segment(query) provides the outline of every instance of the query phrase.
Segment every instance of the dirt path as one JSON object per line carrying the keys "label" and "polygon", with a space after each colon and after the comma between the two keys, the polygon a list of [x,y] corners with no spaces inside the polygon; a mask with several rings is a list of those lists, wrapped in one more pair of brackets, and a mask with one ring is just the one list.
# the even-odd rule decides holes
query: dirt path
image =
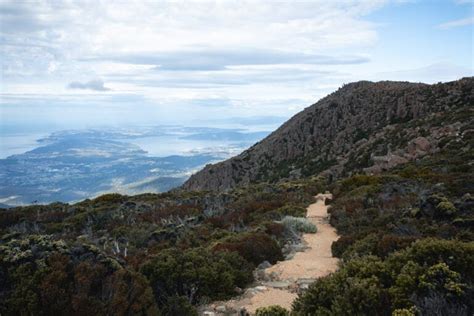
{"label": "dirt path", "polygon": [[307,208],[307,216],[317,227],[317,234],[303,234],[303,242],[307,247],[304,251],[296,253],[292,259],[279,262],[265,270],[265,274],[271,276],[271,281],[265,282],[260,282],[260,285],[246,290],[244,294],[238,299],[212,304],[203,315],[219,315],[223,314],[230,315],[233,311],[237,312],[243,308],[252,315],[257,308],[272,305],[278,305],[290,309],[293,301],[297,296],[296,292],[298,288],[305,288],[317,278],[321,277],[333,272],[337,269],[338,259],[333,257],[331,251],[331,243],[339,238],[335,230],[328,222],[327,206],[325,204],[326,198],[332,198],[331,194],[319,194],[315,197],[316,201]]}

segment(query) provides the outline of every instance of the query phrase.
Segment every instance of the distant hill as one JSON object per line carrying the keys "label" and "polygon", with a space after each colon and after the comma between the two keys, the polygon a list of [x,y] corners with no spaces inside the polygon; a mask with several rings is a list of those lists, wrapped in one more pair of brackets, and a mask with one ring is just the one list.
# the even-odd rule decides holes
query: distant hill
{"label": "distant hill", "polygon": [[293,179],[322,174],[332,178],[337,178],[361,171],[369,173],[377,173],[435,152],[439,150],[439,143],[447,137],[459,137],[473,126],[474,78],[470,77],[456,81],[431,85],[419,83],[380,81],[375,83],[364,81],[348,84],[300,112],[267,137],[236,157],[206,167],[191,177],[182,187],[188,190],[225,190],[255,182],[266,181],[274,182],[285,179]]}

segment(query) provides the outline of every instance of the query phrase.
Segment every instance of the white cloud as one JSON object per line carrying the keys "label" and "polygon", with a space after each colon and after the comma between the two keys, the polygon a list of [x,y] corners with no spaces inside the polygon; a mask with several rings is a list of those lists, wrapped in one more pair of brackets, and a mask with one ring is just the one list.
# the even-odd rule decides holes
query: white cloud
{"label": "white cloud", "polygon": [[444,30],[455,28],[458,27],[466,26],[474,24],[474,16],[473,16],[465,18],[456,20],[455,20],[443,23],[437,26],[441,29],[445,29]]}
{"label": "white cloud", "polygon": [[[199,58],[201,52],[245,50],[250,52],[256,50],[271,52],[278,51],[288,54],[321,54],[330,49],[366,45],[377,40],[374,25],[362,19],[363,15],[379,7],[383,1],[375,0],[364,0],[355,2],[341,1],[286,2],[275,4],[266,1],[178,2],[106,2],[86,1],[63,2],[53,0],[36,2],[4,2],[0,4],[1,40],[4,74],[10,76],[76,75],[80,73],[89,76],[97,75],[91,63],[77,61],[89,56],[96,56],[188,53],[184,57]],[[234,56],[224,53],[223,58]]]}
{"label": "white cloud", "polygon": [[462,77],[474,76],[473,69],[469,69],[449,62],[440,62],[435,64],[431,64],[426,66],[414,69],[407,69],[396,71],[379,73],[374,76],[374,80],[390,80],[411,81],[415,81],[429,83],[435,83],[441,81],[449,81],[456,80]]}
{"label": "white cloud", "polygon": [[[348,0],[280,1],[255,0],[199,2],[167,1],[13,1],[2,0],[0,4],[0,48],[2,72],[0,88],[4,97],[0,96],[0,103],[22,103],[25,98],[42,106],[58,105],[58,117],[64,113],[59,104],[74,104],[78,109],[98,103],[101,107],[130,106],[137,117],[142,116],[149,120],[156,119],[151,113],[174,115],[180,120],[183,114],[175,109],[185,106],[201,107],[206,102],[216,105],[202,114],[197,111],[186,111],[186,116],[208,116],[218,112],[224,115],[265,115],[269,113],[287,116],[332,91],[342,83],[360,79],[365,74],[381,71],[373,66],[373,54],[383,55],[387,52],[378,49],[380,24],[371,22],[368,16],[389,3],[397,3],[397,8],[406,1],[394,0]],[[408,79],[419,78],[418,72],[390,74]],[[441,77],[435,71],[425,76]],[[387,61],[391,69],[397,69],[401,64],[392,65]],[[107,83],[91,80],[91,78],[101,78]],[[457,72],[450,70],[450,78]]]}

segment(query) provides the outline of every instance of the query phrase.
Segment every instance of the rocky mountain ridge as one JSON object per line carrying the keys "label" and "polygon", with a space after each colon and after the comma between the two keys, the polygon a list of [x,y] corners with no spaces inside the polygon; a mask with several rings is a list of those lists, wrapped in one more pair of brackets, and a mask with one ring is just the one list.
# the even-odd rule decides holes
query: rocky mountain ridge
{"label": "rocky mountain ridge", "polygon": [[418,83],[381,81],[377,83],[365,81],[348,84],[300,112],[267,137],[238,156],[213,165],[208,165],[202,170],[192,176],[182,187],[187,190],[209,190],[216,191],[225,190],[255,182],[266,181],[274,182],[279,180],[300,178],[315,175],[323,175],[333,178],[349,175],[355,172],[377,173],[437,151],[441,142],[453,141],[472,132],[474,96],[474,76],[451,82],[430,85]]}

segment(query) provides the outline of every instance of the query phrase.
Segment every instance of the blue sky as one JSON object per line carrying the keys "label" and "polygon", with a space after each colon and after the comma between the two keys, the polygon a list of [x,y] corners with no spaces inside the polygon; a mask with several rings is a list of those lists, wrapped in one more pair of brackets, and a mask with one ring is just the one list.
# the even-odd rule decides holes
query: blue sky
{"label": "blue sky", "polygon": [[42,129],[77,128],[110,125],[180,124],[207,125],[232,117],[237,122],[248,122],[247,117],[289,117],[345,83],[360,80],[401,80],[434,83],[473,75],[473,2],[464,0],[380,0],[286,1],[218,1],[214,2],[114,1],[4,1],[0,1],[0,45],[2,69],[0,81],[0,123],[3,132]]}

